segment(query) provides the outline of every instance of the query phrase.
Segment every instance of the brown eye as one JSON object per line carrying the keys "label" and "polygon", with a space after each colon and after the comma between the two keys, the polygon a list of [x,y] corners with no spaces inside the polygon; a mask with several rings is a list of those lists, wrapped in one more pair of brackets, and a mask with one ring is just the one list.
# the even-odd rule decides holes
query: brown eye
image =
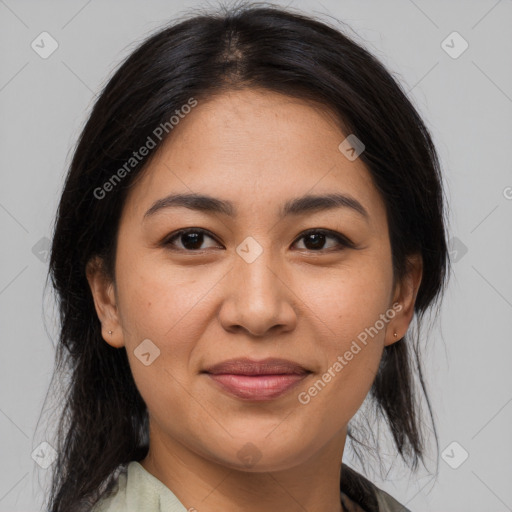
{"label": "brown eye", "polygon": [[[214,240],[205,230],[194,228],[190,228],[186,230],[181,230],[175,233],[164,242],[165,246],[170,246],[178,250],[191,251],[199,251],[209,247],[202,247],[206,239]],[[218,245],[214,246],[218,248]],[[175,243],[178,242],[178,245]]]}
{"label": "brown eye", "polygon": [[[342,234],[333,231],[316,229],[303,233],[298,240],[303,240],[304,247],[298,247],[308,251],[317,252],[335,250],[342,250],[346,248],[355,248],[354,244]],[[175,232],[164,241],[164,245],[174,250],[182,251],[197,252],[214,247],[219,248],[219,245],[215,245],[203,246],[208,239],[215,242],[215,238],[202,229],[198,228],[189,228]]]}
{"label": "brown eye", "polygon": [[[311,230],[302,234],[299,240],[304,240],[304,249],[318,252],[319,251],[332,249],[338,247],[345,248],[350,247],[348,248],[354,247],[354,244],[346,237],[339,233],[327,230]],[[333,240],[337,243],[331,243],[329,247],[325,247],[326,242],[330,239]]]}

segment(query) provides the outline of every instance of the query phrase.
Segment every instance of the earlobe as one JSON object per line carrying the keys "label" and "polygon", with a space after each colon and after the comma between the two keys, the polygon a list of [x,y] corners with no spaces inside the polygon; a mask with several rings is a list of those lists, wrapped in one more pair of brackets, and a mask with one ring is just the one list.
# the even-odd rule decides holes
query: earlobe
{"label": "earlobe", "polygon": [[407,268],[406,274],[399,283],[396,283],[393,304],[399,304],[400,309],[396,308],[396,314],[389,326],[386,334],[385,345],[390,345],[404,337],[411,322],[414,314],[414,308],[418,291],[421,283],[423,267],[421,254],[415,254],[408,257]]}
{"label": "earlobe", "polygon": [[112,280],[105,272],[103,262],[100,257],[95,257],[88,262],[86,268],[86,276],[90,287],[98,317],[102,326],[102,336],[107,343],[116,348],[124,347],[124,342],[119,317],[115,294],[114,284]]}

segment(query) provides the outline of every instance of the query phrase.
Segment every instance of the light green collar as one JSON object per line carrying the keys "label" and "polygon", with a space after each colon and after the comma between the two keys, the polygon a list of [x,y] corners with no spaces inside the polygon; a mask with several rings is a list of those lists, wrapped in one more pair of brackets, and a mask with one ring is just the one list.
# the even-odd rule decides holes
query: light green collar
{"label": "light green collar", "polygon": [[114,489],[114,494],[105,499],[101,500],[94,509],[94,512],[188,512],[193,509],[192,506],[187,510],[170,489],[150,473],[137,461],[131,461],[127,466],[127,470],[120,473],[118,478],[117,491]]}

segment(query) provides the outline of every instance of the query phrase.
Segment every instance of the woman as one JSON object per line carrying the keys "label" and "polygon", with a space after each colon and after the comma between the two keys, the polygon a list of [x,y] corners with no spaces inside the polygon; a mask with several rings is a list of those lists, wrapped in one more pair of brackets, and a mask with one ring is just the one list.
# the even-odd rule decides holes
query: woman
{"label": "woman", "polygon": [[329,25],[288,10],[250,5],[212,14],[196,15],[159,31],[141,44],[120,67],[98,98],[76,148],[59,206],[50,261],[51,278],[59,297],[62,325],[56,372],[70,371],[70,386],[60,424],[57,459],[48,510],[141,511],[395,511],[408,509],[341,461],[348,438],[356,448],[371,445],[350,421],[368,397],[374,407],[367,418],[386,421],[398,454],[416,470],[426,451],[413,384],[416,375],[432,419],[423,379],[418,344],[406,333],[415,313],[417,324],[441,296],[447,280],[447,254],[442,185],[437,154],[425,124],[389,72],[365,50]]}

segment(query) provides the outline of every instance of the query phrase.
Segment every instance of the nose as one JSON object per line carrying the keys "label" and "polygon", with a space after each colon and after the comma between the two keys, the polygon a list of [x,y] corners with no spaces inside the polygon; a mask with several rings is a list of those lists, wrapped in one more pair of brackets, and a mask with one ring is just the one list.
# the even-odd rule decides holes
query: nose
{"label": "nose", "polygon": [[237,255],[235,259],[234,267],[229,274],[229,278],[225,285],[225,298],[219,312],[219,319],[224,329],[230,332],[239,332],[244,331],[252,336],[261,337],[279,333],[293,330],[297,323],[297,314],[296,309],[297,299],[286,280],[286,276],[280,263],[273,259],[270,250],[265,249],[255,260],[249,263]]}

